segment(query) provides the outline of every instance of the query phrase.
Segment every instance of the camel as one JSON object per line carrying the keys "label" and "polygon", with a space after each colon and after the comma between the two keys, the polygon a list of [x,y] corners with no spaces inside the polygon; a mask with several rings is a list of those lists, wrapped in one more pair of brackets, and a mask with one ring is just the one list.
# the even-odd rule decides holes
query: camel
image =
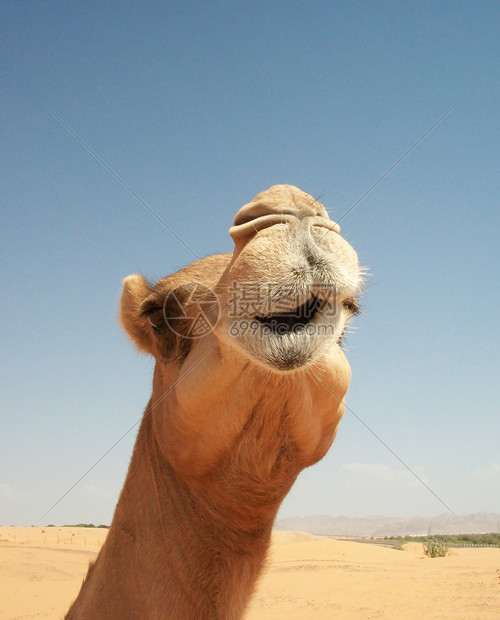
{"label": "camel", "polygon": [[91,620],[234,620],[241,619],[264,565],[277,510],[301,470],[320,460],[334,442],[352,372],[340,344],[350,317],[357,312],[356,297],[363,283],[356,251],[339,235],[339,226],[331,221],[323,205],[294,186],[277,184],[240,209],[230,230],[235,252],[205,257],[152,284],[139,274],[125,278],[121,300],[121,323],[139,350],[155,357],[152,395],[144,413],[125,481],[106,540],[66,618]]}

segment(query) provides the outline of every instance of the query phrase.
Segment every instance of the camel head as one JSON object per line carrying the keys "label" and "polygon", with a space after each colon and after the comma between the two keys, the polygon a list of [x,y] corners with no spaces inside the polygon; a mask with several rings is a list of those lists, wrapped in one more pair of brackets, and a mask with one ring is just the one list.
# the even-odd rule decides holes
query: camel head
{"label": "camel head", "polygon": [[130,276],[126,279],[122,297],[121,318],[126,330],[141,350],[153,354],[159,361],[183,363],[195,346],[216,347],[270,371],[285,373],[324,363],[332,350],[338,347],[350,318],[357,310],[355,297],[361,287],[362,277],[355,250],[339,235],[340,227],[330,219],[324,207],[310,195],[290,185],[277,185],[261,193],[239,210],[229,231],[235,245],[234,253],[211,256],[196,262],[151,286],[142,276]]}
{"label": "camel head", "polygon": [[320,362],[331,348],[339,345],[350,317],[358,310],[355,298],[361,284],[361,275],[356,252],[339,234],[340,227],[330,219],[323,206],[309,195],[295,187],[287,185],[277,185],[260,194],[238,212],[230,232],[235,244],[235,250],[230,264],[218,288],[221,305],[228,308],[228,312],[222,314],[217,328],[222,337],[230,337],[235,345],[255,362],[271,370],[287,372]]}

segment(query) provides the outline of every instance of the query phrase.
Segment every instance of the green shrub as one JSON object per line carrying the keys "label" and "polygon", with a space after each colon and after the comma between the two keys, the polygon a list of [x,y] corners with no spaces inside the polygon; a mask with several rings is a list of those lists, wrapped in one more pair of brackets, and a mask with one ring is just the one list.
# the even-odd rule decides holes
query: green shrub
{"label": "green shrub", "polygon": [[441,557],[445,557],[449,552],[449,548],[444,541],[437,538],[435,538],[427,541],[424,545],[424,552],[428,557],[432,558]]}

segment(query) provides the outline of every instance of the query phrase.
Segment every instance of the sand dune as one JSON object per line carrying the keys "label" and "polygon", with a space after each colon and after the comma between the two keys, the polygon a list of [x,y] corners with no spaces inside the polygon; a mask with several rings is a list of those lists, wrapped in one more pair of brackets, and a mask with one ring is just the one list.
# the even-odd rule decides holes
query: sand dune
{"label": "sand dune", "polygon": [[[268,569],[261,579],[245,620],[316,620],[381,618],[398,620],[455,619],[487,620],[500,618],[500,549],[456,549],[446,558],[429,559],[424,556],[421,545],[411,544],[400,551],[374,545],[336,540],[293,532],[275,532]],[[89,561],[95,557],[106,535],[107,530],[80,528],[18,528],[0,527],[0,620],[39,618],[61,619],[78,592]]]}

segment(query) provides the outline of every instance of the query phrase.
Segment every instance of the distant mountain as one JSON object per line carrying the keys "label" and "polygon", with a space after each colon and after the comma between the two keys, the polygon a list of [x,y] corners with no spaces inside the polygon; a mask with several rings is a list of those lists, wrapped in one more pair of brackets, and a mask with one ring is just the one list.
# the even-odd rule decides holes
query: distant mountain
{"label": "distant mountain", "polygon": [[431,517],[416,517],[404,518],[377,516],[358,518],[323,516],[316,516],[282,519],[275,522],[275,529],[298,531],[321,535],[330,535],[351,537],[360,536],[376,537],[414,535],[445,534],[486,533],[500,532],[500,513],[476,513],[464,516],[458,516],[447,514]]}

